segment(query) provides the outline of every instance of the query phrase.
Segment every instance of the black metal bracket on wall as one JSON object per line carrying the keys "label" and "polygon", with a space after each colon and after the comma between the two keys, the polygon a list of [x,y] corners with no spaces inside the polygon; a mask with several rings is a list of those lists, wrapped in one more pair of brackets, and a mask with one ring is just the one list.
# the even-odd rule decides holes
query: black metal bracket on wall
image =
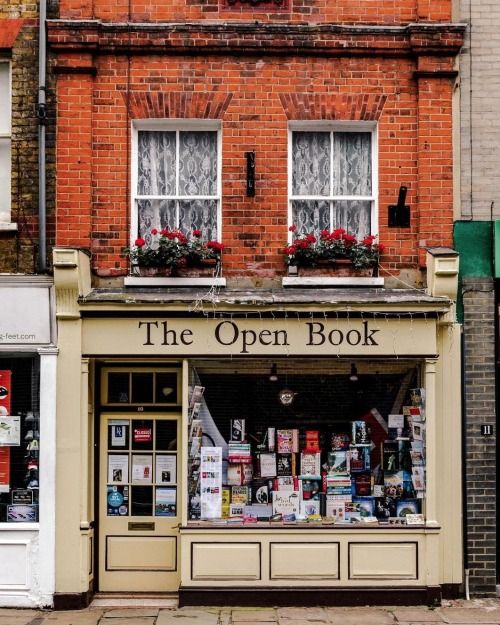
{"label": "black metal bracket on wall", "polygon": [[388,206],[388,226],[396,228],[410,228],[411,223],[410,214],[410,206],[405,204],[407,191],[407,186],[400,186],[397,204]]}
{"label": "black metal bracket on wall", "polygon": [[255,151],[245,152],[245,155],[247,164],[246,169],[246,194],[249,198],[255,196]]}

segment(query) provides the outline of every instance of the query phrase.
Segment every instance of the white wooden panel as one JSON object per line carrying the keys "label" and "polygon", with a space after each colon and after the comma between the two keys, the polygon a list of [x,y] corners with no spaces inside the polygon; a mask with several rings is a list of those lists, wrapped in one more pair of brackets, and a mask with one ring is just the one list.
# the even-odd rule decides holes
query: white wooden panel
{"label": "white wooden panel", "polygon": [[4,563],[4,566],[0,566],[0,588],[3,589],[15,588],[22,589],[28,588],[29,573],[28,568],[28,543],[4,543],[0,545],[0,563]]}
{"label": "white wooden panel", "polygon": [[418,556],[417,543],[349,543],[349,579],[418,579]]}
{"label": "white wooden panel", "polygon": [[271,543],[270,548],[270,560],[271,564],[270,573],[271,579],[339,579],[339,543]]}
{"label": "white wooden panel", "polygon": [[261,554],[260,543],[192,543],[192,580],[224,579],[239,580],[257,580],[261,578]]}
{"label": "white wooden panel", "polygon": [[108,536],[106,546],[106,570],[135,570],[172,571],[176,569],[176,537],[146,536]]}

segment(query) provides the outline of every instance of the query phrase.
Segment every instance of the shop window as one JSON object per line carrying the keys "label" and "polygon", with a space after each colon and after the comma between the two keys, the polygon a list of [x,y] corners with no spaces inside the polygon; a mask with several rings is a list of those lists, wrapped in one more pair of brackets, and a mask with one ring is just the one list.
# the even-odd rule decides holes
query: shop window
{"label": "shop window", "polygon": [[134,159],[132,172],[134,200],[131,238],[133,243],[137,237],[143,238],[147,245],[155,244],[151,236],[151,230],[179,230],[188,235],[194,230],[200,230],[205,240],[217,240],[220,236],[220,133],[216,125],[190,125],[183,127],[166,126],[157,122],[136,122],[134,138]]}
{"label": "shop window", "polygon": [[206,362],[194,363],[190,384],[188,436],[188,522],[250,525],[255,522],[289,524],[303,527],[311,523],[338,525],[355,523],[400,526],[408,523],[423,524],[425,517],[425,393],[419,382],[419,364],[410,361],[391,364],[326,362],[322,365],[290,361],[274,367],[268,362],[222,366]]}
{"label": "shop window", "polygon": [[290,202],[289,217],[291,224],[296,227],[299,234],[310,233],[318,235],[321,231],[342,228],[359,239],[369,234],[377,234],[375,176],[375,132],[362,127],[336,128],[317,127],[317,129],[303,128],[292,129],[290,139],[289,169],[290,173]]}
{"label": "shop window", "polygon": [[2,96],[0,99],[0,226],[10,224],[11,220],[11,75],[9,62],[0,60],[0,93]]}
{"label": "shop window", "polygon": [[38,522],[39,492],[40,482],[39,473],[40,434],[39,413],[39,360],[31,357],[1,357],[0,362],[0,522],[17,523]]}

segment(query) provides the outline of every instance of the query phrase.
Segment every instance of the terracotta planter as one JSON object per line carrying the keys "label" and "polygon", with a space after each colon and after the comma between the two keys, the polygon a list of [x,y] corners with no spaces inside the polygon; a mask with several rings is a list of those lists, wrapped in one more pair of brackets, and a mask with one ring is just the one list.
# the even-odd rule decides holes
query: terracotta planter
{"label": "terracotta planter", "polygon": [[218,267],[218,261],[215,259],[211,259],[205,261],[199,265],[193,266],[174,267],[173,276],[178,277],[192,278],[205,277],[215,277]]}
{"label": "terracotta planter", "polygon": [[372,277],[374,273],[374,267],[356,268],[349,259],[338,259],[335,261],[319,261],[315,267],[298,267],[298,277],[304,277]]}

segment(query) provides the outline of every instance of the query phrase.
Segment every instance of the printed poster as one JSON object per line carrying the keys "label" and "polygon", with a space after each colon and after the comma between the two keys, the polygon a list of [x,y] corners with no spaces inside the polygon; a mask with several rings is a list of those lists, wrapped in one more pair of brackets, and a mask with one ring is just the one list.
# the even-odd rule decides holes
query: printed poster
{"label": "printed poster", "polygon": [[10,490],[10,447],[0,447],[0,493],[8,493]]}
{"label": "printed poster", "polygon": [[128,469],[129,459],[128,454],[108,454],[108,483],[126,483],[129,481],[128,476]]}
{"label": "printed poster", "polygon": [[164,455],[156,454],[156,482],[160,484],[172,484],[176,483],[176,455]]}
{"label": "printed poster", "polygon": [[176,507],[176,500],[177,490],[175,487],[171,488],[157,487],[155,495],[155,516],[176,516],[177,512]]}
{"label": "printed poster", "polygon": [[220,518],[222,513],[222,447],[201,447],[200,477],[201,513],[201,519],[207,519]]}
{"label": "printed poster", "polygon": [[21,420],[20,416],[4,416],[0,415],[0,446],[19,446],[21,443]]}
{"label": "printed poster", "polygon": [[128,421],[114,421],[114,420],[110,422],[111,432],[111,447],[124,447],[126,446]]}
{"label": "printed poster", "polygon": [[152,461],[152,455],[140,455],[134,454],[132,457],[132,482],[137,483],[148,484],[152,483],[153,468]]}
{"label": "printed poster", "polygon": [[0,370],[0,415],[5,416],[10,415],[11,407],[11,375],[12,375],[10,370]]}
{"label": "printed poster", "polygon": [[7,508],[7,522],[37,522],[37,506],[31,505],[8,505]]}
{"label": "printed poster", "polygon": [[129,486],[107,486],[107,516],[124,516],[128,515],[129,503]]}

